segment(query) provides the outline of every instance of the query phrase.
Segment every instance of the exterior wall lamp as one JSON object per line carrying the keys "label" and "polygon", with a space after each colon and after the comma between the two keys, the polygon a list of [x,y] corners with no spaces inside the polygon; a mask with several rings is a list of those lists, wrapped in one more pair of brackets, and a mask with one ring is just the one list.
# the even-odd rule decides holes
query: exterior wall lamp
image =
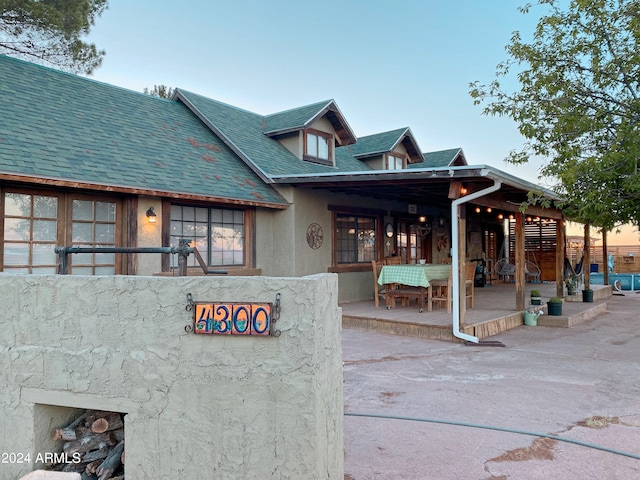
{"label": "exterior wall lamp", "polygon": [[156,223],[157,219],[157,215],[156,214],[154,211],[154,207],[148,207],[150,208],[146,211],[146,215],[148,219],[148,223]]}
{"label": "exterior wall lamp", "polygon": [[427,236],[431,231],[431,226],[428,222],[426,216],[420,216],[418,219],[418,223],[412,225],[412,229],[418,234],[422,236],[423,238]]}

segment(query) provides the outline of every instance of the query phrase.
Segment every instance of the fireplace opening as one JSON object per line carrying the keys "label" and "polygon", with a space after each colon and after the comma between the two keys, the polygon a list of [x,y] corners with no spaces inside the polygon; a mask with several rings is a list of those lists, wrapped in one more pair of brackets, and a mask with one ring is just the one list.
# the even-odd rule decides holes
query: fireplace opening
{"label": "fireplace opening", "polygon": [[81,473],[83,479],[119,480],[124,478],[125,447],[125,413],[109,411],[85,410],[76,408],[37,404],[34,413],[35,455],[34,462],[37,469]]}

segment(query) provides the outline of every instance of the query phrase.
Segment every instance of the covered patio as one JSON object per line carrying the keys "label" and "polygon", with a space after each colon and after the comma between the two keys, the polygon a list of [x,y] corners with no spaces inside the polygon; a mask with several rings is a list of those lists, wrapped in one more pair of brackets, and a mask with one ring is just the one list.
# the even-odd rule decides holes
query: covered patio
{"label": "covered patio", "polygon": [[[419,307],[414,303],[404,307],[399,304],[394,308],[388,309],[382,304],[376,308],[373,300],[342,303],[342,324],[346,328],[446,341],[461,341],[453,335],[452,328],[453,315],[444,308],[434,308],[432,312],[424,311],[419,313]],[[514,298],[516,287],[514,283],[494,282],[493,285],[474,289],[474,308],[466,310],[465,324],[461,326],[460,331],[481,340],[511,329],[523,326],[522,311],[514,308]],[[564,297],[562,316],[546,316],[546,300],[556,295],[556,282],[540,283],[526,283],[526,295],[528,300],[531,289],[540,290],[544,304],[540,307],[545,313],[537,320],[540,327],[570,327],[575,324],[593,318],[606,312],[606,299],[612,295],[611,286],[594,285],[594,303],[583,303],[581,296]]]}

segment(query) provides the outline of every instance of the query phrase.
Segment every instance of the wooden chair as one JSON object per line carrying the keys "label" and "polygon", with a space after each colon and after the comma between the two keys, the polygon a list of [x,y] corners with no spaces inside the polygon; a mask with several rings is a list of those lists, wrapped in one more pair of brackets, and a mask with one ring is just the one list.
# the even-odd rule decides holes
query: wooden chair
{"label": "wooden chair", "polygon": [[475,279],[476,266],[475,262],[467,262],[466,266],[465,297],[467,299],[469,299],[469,308],[473,308],[473,302]]}
{"label": "wooden chair", "polygon": [[437,304],[442,303],[446,304],[448,313],[452,313],[452,270],[449,268],[449,277],[446,279],[435,279],[430,282],[432,292],[431,295],[431,303]]}
{"label": "wooden chair", "polygon": [[394,256],[396,257],[385,257],[384,262],[385,265],[398,265],[402,264],[402,258],[398,256]]}
{"label": "wooden chair", "polygon": [[379,305],[379,299],[382,298],[386,301],[386,290],[384,286],[381,287],[378,283],[378,278],[380,274],[382,267],[384,263],[371,260],[374,279],[374,296],[375,306],[378,307]]}

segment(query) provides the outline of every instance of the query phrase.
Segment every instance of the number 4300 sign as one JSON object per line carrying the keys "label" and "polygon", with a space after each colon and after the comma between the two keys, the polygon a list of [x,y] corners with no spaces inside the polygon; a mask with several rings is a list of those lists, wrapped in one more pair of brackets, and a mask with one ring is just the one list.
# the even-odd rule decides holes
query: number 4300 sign
{"label": "number 4300 sign", "polygon": [[272,312],[272,303],[195,303],[194,316],[194,332],[198,334],[221,335],[271,336]]}

